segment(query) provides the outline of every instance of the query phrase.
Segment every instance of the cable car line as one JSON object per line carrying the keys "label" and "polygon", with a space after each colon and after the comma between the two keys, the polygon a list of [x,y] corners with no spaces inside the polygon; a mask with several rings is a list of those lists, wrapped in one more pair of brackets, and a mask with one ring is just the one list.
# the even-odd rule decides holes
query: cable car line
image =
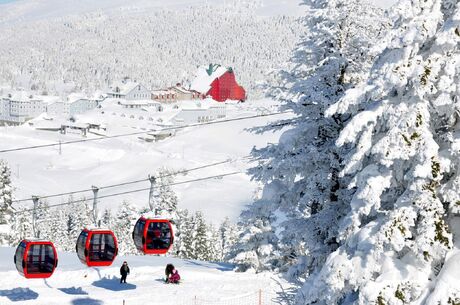
{"label": "cable car line", "polygon": [[[230,158],[225,160],[192,168],[182,170],[168,174],[156,177],[159,179],[172,176],[183,174],[202,169],[220,165],[233,162],[239,159],[245,159],[251,157],[247,155],[242,157],[234,158],[235,159]],[[90,187],[89,189],[85,189],[74,191],[43,196],[37,196],[41,199],[45,199],[64,196],[66,195],[70,195],[92,191]],[[98,187],[99,190],[117,187],[127,185],[148,181],[149,181],[148,177],[143,179],[130,181],[109,185]],[[22,199],[12,200],[12,204],[29,201],[32,199],[30,198],[26,198]]]}
{"label": "cable car line", "polygon": [[281,114],[292,113],[292,111],[288,111],[276,112],[264,114],[242,117],[223,120],[215,121],[200,123],[195,123],[181,126],[167,127],[159,129],[153,129],[145,131],[128,133],[108,136],[104,136],[87,139],[74,140],[58,142],[53,143],[30,146],[26,146],[7,149],[0,150],[0,153],[4,153],[18,151],[28,150],[40,148],[50,147],[64,145],[95,141],[136,135],[145,134],[151,132],[155,132],[171,130],[183,129],[189,127],[193,127],[210,125],[250,119],[271,116],[279,115]]}
{"label": "cable car line", "polygon": [[[159,188],[167,186],[172,186],[201,181],[209,180],[210,179],[221,178],[234,175],[242,173],[239,171],[234,172],[206,177],[189,180],[171,183],[169,184],[158,185],[158,189]],[[98,196],[98,199],[113,197],[123,195],[140,192],[150,190],[150,186],[149,188],[144,188],[127,191],[116,193],[106,195]],[[85,199],[76,200],[70,201],[63,203],[45,206],[46,207],[37,207],[35,210],[40,210],[68,205],[76,203],[82,203],[88,200]],[[18,211],[12,214],[20,214],[34,211],[32,207],[31,209],[27,209]]]}

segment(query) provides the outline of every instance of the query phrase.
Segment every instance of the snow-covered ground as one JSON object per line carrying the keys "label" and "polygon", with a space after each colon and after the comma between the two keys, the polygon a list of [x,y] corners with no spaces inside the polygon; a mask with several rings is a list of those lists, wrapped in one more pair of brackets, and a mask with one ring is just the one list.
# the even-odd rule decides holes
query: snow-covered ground
{"label": "snow-covered ground", "polygon": [[[281,296],[278,292],[280,280],[271,274],[236,273],[232,271],[232,265],[183,260],[154,256],[143,256],[117,257],[112,267],[96,268],[88,268],[82,265],[74,253],[58,253],[59,261],[58,267],[50,279],[26,279],[19,275],[13,263],[14,248],[0,247],[0,276],[1,280],[0,295],[0,304],[5,305],[106,305],[133,305],[156,304],[172,305],[209,304],[257,304],[260,290],[262,290],[263,305],[280,304],[279,300]],[[167,263],[172,263],[178,269],[182,279],[182,283],[178,285],[171,284],[167,285],[163,283],[164,269]],[[124,260],[128,261],[131,271],[126,284],[119,284],[119,268]]]}
{"label": "snow-covered ground", "polygon": [[[244,172],[250,165],[247,160],[238,158],[249,155],[252,147],[263,147],[269,143],[277,143],[280,133],[258,134],[247,129],[256,126],[261,126],[292,115],[283,115],[194,127],[179,130],[175,136],[162,141],[149,143],[140,140],[135,136],[80,143],[62,146],[61,156],[57,147],[20,151],[1,154],[0,158],[7,160],[13,172],[14,195],[16,199],[29,198],[33,195],[41,196],[91,188],[92,184],[98,187],[146,178],[162,166],[174,169],[186,169],[226,160],[232,158],[235,162],[225,164],[196,171],[177,177],[176,182],[240,171],[241,174],[227,177],[178,185],[174,188],[179,197],[179,208],[203,211],[208,220],[217,224],[227,216],[235,220],[243,208],[252,202],[259,186]],[[35,130],[34,126],[25,125],[18,127],[0,127],[0,149],[82,139],[80,134],[71,134],[63,135],[57,132]],[[138,131],[151,127],[146,120],[130,119],[122,119],[108,111],[102,115],[100,110],[95,110],[80,117],[81,120],[99,120],[108,124],[107,134],[121,134]],[[277,111],[275,103],[267,99],[228,106],[227,118],[248,116]],[[101,207],[116,208],[125,199],[139,207],[148,205],[148,190],[113,198],[100,199]],[[142,188],[148,188],[150,184],[146,182],[99,191],[99,196]],[[92,191],[74,196],[74,200],[83,196],[92,200]],[[58,203],[69,198],[65,197],[48,199],[50,204]],[[32,202],[25,202],[23,206],[30,206]],[[88,138],[98,136],[88,134]]]}

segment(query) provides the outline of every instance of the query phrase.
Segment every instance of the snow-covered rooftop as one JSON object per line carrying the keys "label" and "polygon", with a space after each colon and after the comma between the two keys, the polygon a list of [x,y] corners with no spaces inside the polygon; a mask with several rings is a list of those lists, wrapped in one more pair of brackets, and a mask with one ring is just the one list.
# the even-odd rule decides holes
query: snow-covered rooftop
{"label": "snow-covered rooftop", "polygon": [[211,84],[215,79],[220,77],[228,71],[228,68],[218,65],[214,65],[210,64],[208,67],[204,66],[201,66],[196,73],[196,77],[192,83],[190,88],[205,95],[211,88]]}
{"label": "snow-covered rooftop", "polygon": [[139,85],[143,86],[142,85],[142,84],[138,82],[129,80],[130,79],[126,79],[120,82],[116,82],[112,85],[110,89],[110,93],[121,95],[126,95],[133,90]]}
{"label": "snow-covered rooftop", "polygon": [[76,102],[76,101],[84,99],[88,99],[89,98],[85,95],[81,93],[71,93],[67,98],[67,102],[70,103]]}

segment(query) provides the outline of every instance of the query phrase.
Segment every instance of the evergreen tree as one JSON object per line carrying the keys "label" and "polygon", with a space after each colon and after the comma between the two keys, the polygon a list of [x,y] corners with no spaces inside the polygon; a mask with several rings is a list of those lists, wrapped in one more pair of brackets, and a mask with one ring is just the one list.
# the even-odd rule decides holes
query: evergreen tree
{"label": "evergreen tree", "polygon": [[177,231],[175,235],[175,243],[174,248],[176,253],[178,257],[183,258],[192,258],[194,255],[193,243],[194,235],[193,237],[194,231],[194,220],[193,215],[190,215],[188,209],[178,210],[178,215],[179,219],[177,223]]}
{"label": "evergreen tree", "polygon": [[11,174],[10,169],[6,163],[2,160],[0,160],[0,245],[5,245],[9,243],[12,238],[13,233],[11,229],[13,222],[13,216],[14,210],[12,206],[12,194],[13,190],[11,182]]}
{"label": "evergreen tree", "polygon": [[241,224],[244,228],[232,253],[232,261],[239,263],[242,270],[250,268],[261,270],[268,269],[286,271],[290,279],[302,281],[324,264],[328,256],[336,250],[339,244],[338,239],[339,221],[349,210],[348,202],[353,191],[348,189],[349,177],[341,177],[343,160],[349,151],[349,146],[337,147],[335,143],[350,116],[338,114],[331,116],[324,115],[327,109],[342,98],[346,90],[354,87],[365,81],[377,51],[372,47],[376,41],[383,40],[388,23],[382,11],[361,0],[311,0],[305,2],[309,7],[309,14],[303,19],[306,33],[298,45],[290,62],[279,74],[279,78],[272,85],[269,94],[283,103],[283,109],[290,109],[296,114],[296,118],[268,126],[265,131],[289,125],[290,129],[283,133],[278,144],[253,151],[254,157],[260,161],[259,165],[251,171],[255,178],[265,185],[262,198],[243,213]]}
{"label": "evergreen tree", "polygon": [[35,215],[35,238],[46,239],[51,236],[52,230],[49,224],[53,216],[50,210],[48,202],[40,199],[38,202],[36,210],[31,214]]}
{"label": "evergreen tree", "polygon": [[137,253],[132,237],[133,228],[135,224],[138,219],[138,212],[135,207],[131,205],[128,201],[123,201],[118,210],[115,216],[113,226],[114,232],[117,237],[119,248],[119,254],[133,254]]}
{"label": "evergreen tree", "polygon": [[161,168],[155,176],[155,180],[153,190],[152,198],[150,198],[151,204],[155,215],[169,219],[176,220],[178,216],[177,213],[177,207],[178,199],[171,185],[174,181],[174,172],[166,168]]}
{"label": "evergreen tree", "polygon": [[195,213],[194,222],[193,236],[192,247],[195,253],[190,258],[199,260],[206,261],[210,259],[210,253],[209,234],[208,227],[204,219],[202,212],[198,211]]}
{"label": "evergreen tree", "polygon": [[221,261],[226,261],[227,258],[232,248],[237,241],[237,237],[238,231],[235,225],[231,223],[230,218],[226,217],[220,226],[218,231],[219,235],[220,244],[219,249],[220,256],[217,258]]}
{"label": "evergreen tree", "polygon": [[[348,188],[355,190],[350,200],[348,213],[341,218],[338,233],[340,248],[331,255],[321,270],[309,279],[299,295],[299,299],[308,304],[335,304],[347,299],[356,299],[355,304],[400,304],[405,303],[444,304],[453,303],[460,298],[459,292],[451,291],[426,297],[434,285],[429,279],[436,276],[446,262],[446,257],[452,246],[452,236],[448,227],[451,207],[459,202],[459,162],[456,135],[458,131],[458,91],[460,59],[460,8],[458,1],[442,0],[427,0],[423,1],[402,1],[395,10],[395,27],[389,35],[391,39],[374,63],[368,82],[348,91],[345,96],[327,111],[327,116],[346,115],[351,117],[337,139],[337,146],[352,148],[344,160],[344,167],[339,175],[351,178]],[[410,281],[401,271],[406,270],[411,273]]]}
{"label": "evergreen tree", "polygon": [[105,209],[101,219],[101,226],[105,228],[112,228],[113,223],[114,221],[111,210],[107,209]]}
{"label": "evergreen tree", "polygon": [[14,234],[11,235],[10,245],[16,246],[20,241],[24,239],[33,237],[32,234],[33,230],[32,225],[32,213],[28,211],[26,213],[26,209],[18,210],[16,214],[14,214],[13,223],[13,230]]}

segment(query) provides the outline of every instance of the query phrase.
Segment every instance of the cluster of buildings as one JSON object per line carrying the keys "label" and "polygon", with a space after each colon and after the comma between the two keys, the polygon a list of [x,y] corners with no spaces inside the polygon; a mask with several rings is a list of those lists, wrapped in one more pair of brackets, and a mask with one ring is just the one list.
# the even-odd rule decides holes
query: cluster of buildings
{"label": "cluster of buildings", "polygon": [[102,95],[96,96],[90,98],[80,94],[72,94],[64,99],[58,96],[38,95],[31,94],[25,91],[17,91],[0,97],[0,123],[3,122],[15,124],[21,124],[40,115],[40,114],[45,113],[56,116],[69,117],[86,112],[87,111],[95,108],[106,98]]}
{"label": "cluster of buildings", "polygon": [[[171,121],[175,124],[185,124],[205,122],[225,117],[225,105],[217,102],[224,102],[228,100],[236,100],[243,101],[247,98],[245,90],[237,83],[232,69],[212,64],[207,67],[200,68],[195,79],[189,88],[185,88],[179,83],[172,87],[160,90],[150,90],[142,83],[126,78],[119,82],[113,84],[106,93],[98,93],[91,97],[74,93],[65,98],[57,96],[35,95],[22,91],[13,92],[0,97],[0,123],[21,124],[44,113],[63,118],[70,118],[76,115],[84,113],[103,104],[104,100],[108,98],[118,100],[118,105],[124,109],[137,109],[151,111],[162,112],[166,105],[174,105],[181,101],[181,109]],[[215,103],[204,102],[205,99],[212,99]]]}

